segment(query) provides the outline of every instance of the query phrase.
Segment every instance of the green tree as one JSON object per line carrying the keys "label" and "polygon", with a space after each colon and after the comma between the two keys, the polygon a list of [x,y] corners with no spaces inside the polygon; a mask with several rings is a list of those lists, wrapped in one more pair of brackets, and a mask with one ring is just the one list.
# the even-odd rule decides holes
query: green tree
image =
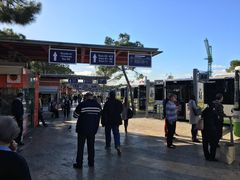
{"label": "green tree", "polygon": [[50,64],[46,62],[32,61],[30,64],[30,68],[32,72],[42,74],[74,74],[74,73],[69,67],[69,65],[61,64]]}
{"label": "green tree", "polygon": [[230,66],[227,70],[226,68],[226,72],[233,72],[236,66],[240,66],[240,60],[233,60],[230,62]]}
{"label": "green tree", "polygon": [[[137,78],[141,78],[144,76],[136,71],[135,70],[135,68],[122,65],[122,66],[109,67],[99,66],[97,68],[96,74],[101,75],[108,74],[109,77],[112,77],[115,73],[116,77],[115,75],[114,79],[121,79],[122,76],[124,76],[127,83],[128,88],[130,93],[131,103],[133,111],[135,114],[135,110],[134,101],[132,89],[127,73],[129,71],[135,72],[135,73],[137,77]],[[118,39],[119,40],[115,40],[110,37],[107,36],[105,39],[105,45],[118,46],[122,46],[139,47],[143,47],[143,44],[138,41],[134,42],[131,42],[130,39],[130,35],[126,33],[120,33]]]}
{"label": "green tree", "polygon": [[[11,28],[5,28],[2,30],[0,30],[0,39],[26,39],[26,37],[22,34],[14,32]],[[9,57],[7,58],[14,60],[16,62],[24,62],[26,58],[21,54],[13,50],[11,51],[9,51]]]}
{"label": "green tree", "polygon": [[119,71],[117,70],[119,70],[117,66],[115,67],[100,66],[97,67],[97,72],[96,70],[97,75],[110,77],[117,72]]}
{"label": "green tree", "polygon": [[0,22],[5,23],[12,24],[16,24],[25,25],[35,21],[36,17],[35,15],[40,13],[41,9],[41,3],[30,0],[0,0]]}
{"label": "green tree", "polygon": [[[42,6],[40,2],[38,2],[30,0],[0,0],[0,22],[4,23],[26,25],[36,20],[36,14],[39,14]],[[46,62],[33,61],[28,64],[28,65],[31,69],[33,72],[47,74],[45,73],[54,74],[74,74],[74,72],[70,69],[68,65],[60,64],[49,64]],[[0,30],[0,38],[21,39],[26,39],[26,37],[22,34],[16,33],[11,29],[5,28],[7,29]],[[26,61],[25,56],[24,58],[21,54],[15,53],[13,58],[17,61],[22,61],[22,62]]]}
{"label": "green tree", "polygon": [[0,38],[4,38],[15,39],[26,39],[26,37],[24,35],[19,33],[15,33],[12,29],[8,28],[4,28],[3,30],[0,30]]}

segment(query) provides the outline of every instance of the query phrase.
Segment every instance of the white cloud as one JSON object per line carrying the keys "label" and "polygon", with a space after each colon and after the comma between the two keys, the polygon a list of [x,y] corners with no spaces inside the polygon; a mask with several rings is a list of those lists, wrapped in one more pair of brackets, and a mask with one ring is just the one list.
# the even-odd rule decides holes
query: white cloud
{"label": "white cloud", "polygon": [[175,76],[173,77],[178,78],[190,78],[194,75],[191,73],[181,73],[183,74],[178,74]]}
{"label": "white cloud", "polygon": [[212,65],[213,76],[220,75],[227,75],[230,73],[227,73],[225,69],[228,67],[222,65],[218,65],[214,64],[216,65]]}
{"label": "white cloud", "polygon": [[136,71],[144,75],[148,75],[152,73],[152,69],[140,69],[142,70],[138,70]]}
{"label": "white cloud", "polygon": [[229,75],[234,73],[228,73],[224,70],[226,69],[221,69],[223,70],[214,70],[213,72],[213,76],[222,75]]}
{"label": "white cloud", "polygon": [[95,71],[95,66],[89,65],[90,66],[86,66],[85,69],[87,69]]}
{"label": "white cloud", "polygon": [[[168,73],[162,74],[164,73],[159,74],[156,78],[156,76],[153,76],[153,79],[156,80],[163,80],[167,79],[170,75],[174,77],[174,79],[179,79],[190,78],[194,75],[191,73],[184,72],[182,73]],[[151,77],[150,79],[152,80]]]}
{"label": "white cloud", "polygon": [[95,73],[91,71],[78,71],[74,73],[77,75],[95,75]]}
{"label": "white cloud", "polygon": [[224,69],[225,71],[226,67],[222,65],[218,65],[214,64],[213,66],[212,64],[212,68],[213,70],[218,69]]}
{"label": "white cloud", "polygon": [[70,67],[75,73],[76,74],[80,74],[84,75],[81,73],[88,74],[90,73],[88,72],[95,73],[95,66],[92,66],[88,64],[79,64],[75,65],[70,65]]}

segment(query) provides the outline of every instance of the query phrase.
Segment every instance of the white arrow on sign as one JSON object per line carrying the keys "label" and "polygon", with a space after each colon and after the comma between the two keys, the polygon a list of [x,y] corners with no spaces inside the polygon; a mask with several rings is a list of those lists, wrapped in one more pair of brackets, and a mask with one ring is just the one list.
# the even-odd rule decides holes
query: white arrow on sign
{"label": "white arrow on sign", "polygon": [[96,62],[97,57],[95,53],[93,56],[93,63],[97,63]]}
{"label": "white arrow on sign", "polygon": [[53,57],[54,57],[54,61],[57,61],[57,54],[58,53],[54,52]]}

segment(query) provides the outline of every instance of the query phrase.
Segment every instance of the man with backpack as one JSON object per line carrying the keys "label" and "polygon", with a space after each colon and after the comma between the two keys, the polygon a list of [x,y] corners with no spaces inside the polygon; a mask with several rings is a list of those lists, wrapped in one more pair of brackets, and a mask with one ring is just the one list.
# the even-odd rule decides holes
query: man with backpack
{"label": "man with backpack", "polygon": [[63,105],[64,119],[65,120],[67,120],[69,117],[71,106],[71,102],[69,98],[67,96],[64,100]]}
{"label": "man with backpack", "polygon": [[204,155],[206,160],[211,161],[217,161],[216,157],[215,159],[217,145],[218,143],[218,115],[213,103],[211,103],[204,109],[202,113],[202,117],[204,122],[204,128],[202,131],[202,140]]}
{"label": "man with backpack", "polygon": [[74,163],[72,167],[80,169],[82,168],[83,158],[85,140],[87,140],[88,158],[88,166],[93,168],[94,164],[94,160],[95,150],[94,146],[95,142],[95,135],[97,132],[99,125],[101,109],[101,106],[93,98],[93,94],[89,92],[90,93],[86,93],[85,97],[85,101],[81,102],[76,108],[73,115],[74,118],[78,118],[76,126],[76,132],[78,135],[78,143],[77,154],[76,163]]}
{"label": "man with backpack", "polygon": [[[217,132],[218,144],[219,142],[222,137],[223,131],[223,127],[224,117],[226,116],[224,112],[224,108],[222,104],[223,99],[223,95],[221,93],[217,93],[219,94],[216,94],[216,99],[217,100],[213,101],[213,104],[216,110],[218,117]],[[220,146],[218,145],[217,145],[218,147]]]}

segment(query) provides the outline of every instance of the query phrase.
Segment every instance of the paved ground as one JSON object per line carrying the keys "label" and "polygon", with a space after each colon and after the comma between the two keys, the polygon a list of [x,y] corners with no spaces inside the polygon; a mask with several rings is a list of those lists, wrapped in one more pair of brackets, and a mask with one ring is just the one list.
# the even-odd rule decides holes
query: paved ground
{"label": "paved ground", "polygon": [[[73,169],[71,165],[75,162],[76,148],[75,120],[64,122],[60,119],[49,122],[50,124],[48,128],[41,127],[34,129],[25,140],[26,144],[23,148],[21,154],[27,159],[33,180],[73,180],[77,179],[122,180],[137,180],[180,179],[231,179],[236,180],[240,178],[239,153],[239,144],[237,144],[237,161],[230,166],[222,162],[208,162],[203,159],[202,145],[190,142],[190,127],[188,123],[182,122],[178,122],[177,127],[177,132],[179,135],[175,143],[177,146],[176,150],[166,148],[165,138],[163,136],[163,121],[150,118],[139,118],[131,119],[129,123],[129,133],[126,135],[123,131],[123,127],[121,126],[122,157],[118,157],[114,147],[109,152],[104,149],[105,144],[103,128],[100,128],[96,138],[96,145],[95,168],[88,168],[87,163],[87,153],[84,154],[84,166],[82,170]],[[71,130],[68,130],[69,125],[73,125]]]}

